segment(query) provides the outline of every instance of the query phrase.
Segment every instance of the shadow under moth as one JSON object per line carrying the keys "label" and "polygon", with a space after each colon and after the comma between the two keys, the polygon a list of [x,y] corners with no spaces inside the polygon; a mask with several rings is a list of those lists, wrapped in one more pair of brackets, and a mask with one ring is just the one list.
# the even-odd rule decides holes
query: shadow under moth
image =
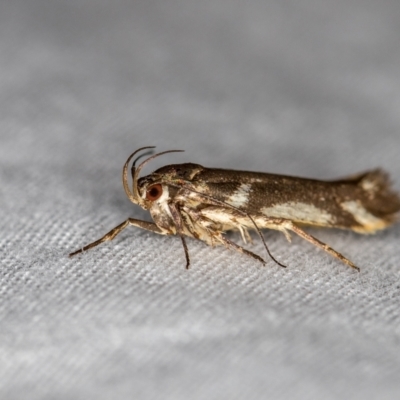
{"label": "shadow under moth", "polygon": [[149,155],[148,150],[134,160],[131,167],[132,189],[129,185],[128,172],[131,159],[140,152],[155,147],[144,147],[137,150],[129,157],[124,165],[122,179],[126,194],[132,202],[149,211],[154,223],[129,218],[99,239],[70,254],[73,256],[114,238],[128,226],[135,226],[162,235],[177,235],[181,238],[186,258],[186,268],[189,268],[190,260],[185,236],[200,240],[211,246],[223,245],[265,263],[263,258],[228,239],[223,232],[230,230],[238,230],[245,244],[251,240],[248,230],[253,229],[258,233],[269,256],[280,266],[285,267],[271,255],[260,229],[272,229],[281,231],[290,242],[291,231],[335,257],[354,269],[360,270],[353,262],[326,244],[304,231],[301,226],[309,226],[347,229],[360,233],[368,234],[386,228],[397,220],[397,214],[400,210],[400,198],[390,187],[388,175],[381,170],[377,169],[334,181],[325,181],[264,173],[208,168],[192,163],[174,164],[165,166],[144,177],[138,178],[142,168],[155,157],[180,150],[165,151],[151,156],[136,167],[136,163],[142,156]]}

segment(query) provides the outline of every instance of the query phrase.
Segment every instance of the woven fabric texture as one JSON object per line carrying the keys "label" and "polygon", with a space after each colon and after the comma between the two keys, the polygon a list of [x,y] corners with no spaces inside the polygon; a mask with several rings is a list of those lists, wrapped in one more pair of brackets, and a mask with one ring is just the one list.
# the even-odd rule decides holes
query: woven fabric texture
{"label": "woven fabric texture", "polygon": [[[281,269],[268,258],[256,234],[250,250],[267,258],[267,265],[221,247],[213,248],[194,240],[187,240],[192,264],[187,272],[180,239],[129,228],[113,241],[69,260],[68,253],[98,238],[128,217],[150,220],[149,214],[127,200],[121,184],[121,167],[130,153],[141,146],[156,145],[158,150],[185,149],[185,153],[170,154],[156,160],[144,170],[144,174],[169,163],[194,162],[205,166],[271,172],[330,180],[380,166],[392,174],[395,189],[400,191],[400,3],[396,0],[369,1],[353,0],[291,0],[237,2],[225,0],[56,0],[14,0],[0,4],[0,399],[165,399],[396,399],[400,392],[400,225],[370,237],[339,230],[309,229],[311,233],[344,254],[362,268],[359,274],[296,236],[290,245],[279,232],[263,232],[272,254],[289,268]],[[229,237],[240,244],[240,236],[234,232]]]}

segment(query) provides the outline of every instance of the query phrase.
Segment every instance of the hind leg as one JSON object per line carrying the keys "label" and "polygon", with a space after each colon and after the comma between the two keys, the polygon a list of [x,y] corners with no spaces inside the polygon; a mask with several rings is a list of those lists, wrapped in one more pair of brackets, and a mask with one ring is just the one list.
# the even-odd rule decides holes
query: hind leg
{"label": "hind leg", "polygon": [[306,232],[296,225],[291,221],[287,220],[282,220],[276,219],[273,223],[277,226],[276,229],[282,228],[290,230],[295,233],[299,236],[325,251],[334,257],[338,259],[355,270],[360,271],[360,268],[355,265],[355,264],[340,253],[335,250],[331,247]]}

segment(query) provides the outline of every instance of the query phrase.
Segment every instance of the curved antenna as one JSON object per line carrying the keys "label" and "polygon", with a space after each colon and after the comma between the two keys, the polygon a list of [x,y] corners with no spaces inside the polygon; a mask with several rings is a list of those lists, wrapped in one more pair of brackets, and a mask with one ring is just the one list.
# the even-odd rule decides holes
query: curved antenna
{"label": "curved antenna", "polygon": [[142,154],[137,157],[136,158],[133,162],[131,168],[131,176],[133,180],[135,170],[135,166],[138,161],[143,157],[144,157],[153,153],[153,149],[151,149]]}
{"label": "curved antenna", "polygon": [[[135,155],[139,152],[146,149],[152,149],[156,147],[154,146],[146,146],[148,147],[144,147],[140,148],[131,154],[128,158],[124,165],[122,175],[123,186],[126,194],[129,199],[134,203],[138,202],[135,197],[134,192],[132,193],[129,187],[128,178],[128,166],[130,161],[133,157]],[[139,158],[139,157],[133,162],[135,163]]]}
{"label": "curved antenna", "polygon": [[143,204],[139,194],[137,183],[139,176],[140,172],[142,169],[147,163],[155,158],[164,154],[175,152],[182,152],[185,150],[167,150],[169,151],[164,151],[156,154],[150,157],[145,160],[136,168],[132,165],[132,171],[133,177],[132,175],[133,183],[133,196],[136,200],[135,202],[139,204]]}

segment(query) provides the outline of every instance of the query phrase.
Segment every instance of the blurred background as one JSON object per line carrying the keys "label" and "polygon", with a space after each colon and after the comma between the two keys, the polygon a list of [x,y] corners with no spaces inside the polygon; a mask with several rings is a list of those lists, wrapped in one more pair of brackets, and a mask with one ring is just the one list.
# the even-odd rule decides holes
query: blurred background
{"label": "blurred background", "polygon": [[[128,155],[139,147],[154,145],[160,150],[185,149],[185,153],[168,155],[153,162],[147,171],[168,163],[193,162],[208,166],[270,172],[329,179],[381,166],[390,172],[396,189],[400,189],[400,3],[396,0],[281,0],[277,1],[191,0],[13,0],[0,3],[0,281],[0,394],[2,398],[171,398],[340,398],[392,398],[398,392],[399,356],[399,226],[372,238],[336,231],[313,232],[364,268],[357,277],[329,257],[296,239],[291,246],[275,233],[265,233],[275,255],[293,269],[283,272],[270,263],[264,270],[250,260],[221,249],[211,249],[192,240],[189,244],[194,268],[187,275],[179,239],[157,237],[131,229],[116,241],[76,260],[68,260],[65,254],[99,237],[128,217],[150,219],[147,214],[127,201],[121,185],[121,168]],[[259,242],[251,250],[262,253]]]}

